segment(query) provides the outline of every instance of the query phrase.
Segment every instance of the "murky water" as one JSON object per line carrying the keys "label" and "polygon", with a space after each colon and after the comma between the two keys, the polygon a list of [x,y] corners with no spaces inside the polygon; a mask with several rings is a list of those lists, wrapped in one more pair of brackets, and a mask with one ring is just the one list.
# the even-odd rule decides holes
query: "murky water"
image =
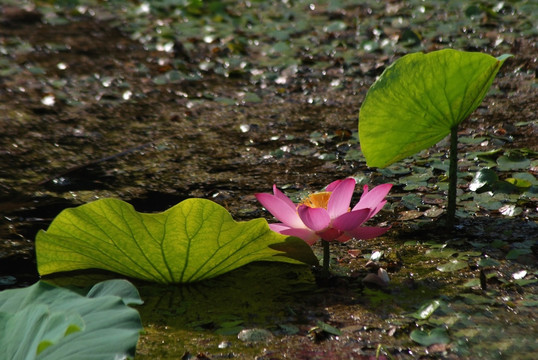
{"label": "murky water", "polygon": [[[469,154],[477,151],[520,149],[531,166],[499,172],[503,180],[523,171],[536,177],[536,97],[532,35],[500,47],[517,55],[499,77],[493,92],[461,130],[462,146],[459,228],[455,233],[446,233],[439,224],[444,204],[445,144],[395,167],[381,171],[367,168],[360,154],[356,134],[358,108],[370,84],[396,55],[348,48],[358,59],[322,53],[311,54],[303,47],[298,65],[294,53],[263,57],[258,50],[241,54],[238,43],[184,42],[186,50],[172,52],[130,37],[129,27],[108,15],[73,15],[77,21],[44,21],[23,12],[20,18],[2,14],[0,113],[0,287],[25,286],[37,280],[33,242],[37,230],[45,228],[62,209],[104,197],[122,198],[144,212],[162,211],[188,197],[204,197],[225,206],[238,221],[268,216],[254,198],[256,192],[269,192],[274,182],[295,200],[339,178],[354,176],[362,183],[394,182],[388,205],[376,220],[394,226],[388,236],[369,242],[352,242],[333,249],[335,278],[320,284],[311,269],[277,264],[253,264],[217,279],[195,285],[163,287],[137,283],[146,304],[139,308],[145,325],[137,358],[232,358],[359,359],[388,352],[395,358],[497,358],[532,359],[537,350],[536,217],[536,194],[502,194],[492,199],[475,196],[466,185],[484,164]],[[337,11],[320,8],[314,13],[337,29],[359,16],[367,27],[366,7]],[[446,330],[451,342],[423,347],[409,338],[413,330],[428,332],[436,327]],[[275,336],[267,342],[252,344],[237,340],[236,334],[244,328],[265,328]],[[355,35],[344,29],[319,32],[320,44],[339,48]],[[387,269],[392,281],[386,289],[364,284],[361,280],[379,266]],[[442,303],[427,320],[411,316],[420,306],[434,300]],[[320,321],[342,330],[341,337],[310,330]],[[516,216],[503,216],[496,203],[520,208]],[[389,19],[405,6],[381,10],[377,1],[373,8]],[[367,258],[373,251],[384,251],[380,260],[371,265]],[[438,271],[452,261],[458,270]],[[485,288],[478,282],[481,270],[487,278]],[[528,274],[522,280],[513,277],[523,270]],[[500,153],[487,159],[495,165]],[[371,26],[371,35],[381,30]],[[241,66],[241,55],[249,64]]]}

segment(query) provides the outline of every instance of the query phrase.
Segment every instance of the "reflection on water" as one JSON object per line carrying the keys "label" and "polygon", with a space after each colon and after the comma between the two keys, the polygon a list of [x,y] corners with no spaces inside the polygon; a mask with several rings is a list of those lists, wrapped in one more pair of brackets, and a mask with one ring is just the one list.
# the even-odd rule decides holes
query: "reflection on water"
{"label": "reflection on water", "polygon": [[[230,332],[237,332],[244,326],[275,326],[280,323],[297,322],[301,300],[318,289],[310,267],[281,263],[257,262],[245,266],[219,277],[192,284],[163,285],[131,280],[138,289],[144,304],[138,308],[145,324],[164,324],[168,327],[195,330],[216,330],[229,328],[233,325],[235,329]],[[97,282],[116,277],[117,275],[100,272],[91,274],[79,272],[47,278],[47,281],[63,286],[88,287]]]}
{"label": "reflection on water", "polygon": [[219,330],[231,325],[240,326],[267,326],[290,321],[296,321],[294,307],[303,296],[316,290],[315,280],[309,267],[276,263],[260,263],[251,264],[214,279],[187,285],[163,286],[144,284],[138,287],[145,304],[139,309],[145,322],[152,323],[166,323],[169,327],[202,330]]}

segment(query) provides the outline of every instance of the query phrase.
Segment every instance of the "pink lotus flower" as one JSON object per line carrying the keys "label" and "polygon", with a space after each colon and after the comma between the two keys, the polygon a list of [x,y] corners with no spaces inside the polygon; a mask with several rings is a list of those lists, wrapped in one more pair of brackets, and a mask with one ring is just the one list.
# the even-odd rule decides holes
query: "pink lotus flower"
{"label": "pink lotus flower", "polygon": [[281,234],[299,237],[310,245],[314,244],[318,240],[345,242],[352,238],[361,239],[370,239],[381,235],[388,231],[389,227],[375,227],[361,226],[365,222],[379,212],[386,203],[385,198],[393,184],[378,185],[368,192],[368,186],[364,185],[364,191],[358,203],[350,210],[350,204],[356,183],[351,177],[346,179],[334,181],[326,187],[325,191],[312,194],[296,205],[274,185],[273,194],[265,193],[259,193],[255,196],[263,206],[281,222],[268,225],[272,230]]}

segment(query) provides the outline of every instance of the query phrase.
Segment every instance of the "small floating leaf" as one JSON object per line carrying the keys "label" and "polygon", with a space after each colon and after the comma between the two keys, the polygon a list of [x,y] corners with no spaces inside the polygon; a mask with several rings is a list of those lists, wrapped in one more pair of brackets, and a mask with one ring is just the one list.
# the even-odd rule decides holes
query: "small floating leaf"
{"label": "small floating leaf", "polygon": [[403,205],[409,209],[413,210],[415,209],[422,204],[422,200],[420,196],[413,194],[407,194],[402,197],[401,202]]}
{"label": "small floating leaf", "polygon": [[440,301],[438,300],[434,300],[426,303],[421,306],[416,312],[411,314],[414,318],[422,320],[429,318],[435,311],[440,305]]}
{"label": "small floating leaf", "polygon": [[464,302],[471,305],[490,304],[494,304],[496,300],[484,296],[473,294],[460,294],[461,299],[462,297]]}
{"label": "small floating leaf", "polygon": [[530,249],[524,248],[520,248],[522,249],[513,249],[508,252],[506,256],[506,259],[509,260],[514,260],[518,258],[519,256],[529,254],[532,252]]}
{"label": "small floating leaf", "polygon": [[519,279],[514,281],[517,285],[522,286],[524,286],[534,284],[538,282],[538,279]]}
{"label": "small floating leaf", "polygon": [[273,338],[273,336],[271,332],[265,329],[258,328],[254,328],[252,329],[247,329],[241,330],[237,336],[239,340],[246,342],[262,342],[267,341]]}
{"label": "small floating leaf", "polygon": [[428,332],[420,330],[413,330],[410,334],[410,339],[418,343],[423,346],[429,346],[435,344],[446,344],[450,342],[450,339],[445,329],[440,327],[438,327]]}
{"label": "small floating leaf", "polygon": [[523,179],[517,178],[513,177],[515,178],[509,178],[505,180],[507,182],[515,186],[521,190],[525,190],[529,188],[533,185],[530,181]]}
{"label": "small floating leaf", "polygon": [[511,154],[507,155],[500,156],[497,160],[498,167],[500,171],[514,170],[520,170],[529,168],[531,161],[519,154]]}
{"label": "small floating leaf", "polygon": [[308,245],[300,239],[281,235],[270,230],[265,219],[256,219],[246,222],[235,222],[227,211],[216,203],[203,199],[188,199],[161,213],[149,214],[139,213],[128,203],[115,199],[103,199],[74,208],[66,209],[56,217],[47,230],[38,232],[36,239],[36,251],[39,274],[46,275],[57,272],[90,269],[102,269],[141,279],[163,283],[184,283],[198,281],[217,276],[254,261],[277,261],[297,264],[303,262],[315,264],[317,260]]}
{"label": "small floating leaf", "polygon": [[476,173],[473,179],[469,185],[469,190],[476,191],[486,186],[491,187],[494,183],[498,181],[498,177],[495,171],[491,169],[482,169]]}
{"label": "small floating leaf", "polygon": [[456,250],[449,248],[434,248],[426,251],[425,256],[433,258],[448,258],[452,257],[457,256],[458,252]]}
{"label": "small floating leaf", "polygon": [[437,266],[437,270],[441,271],[442,272],[450,272],[460,270],[465,268],[469,266],[468,265],[467,261],[462,261],[457,259],[453,259],[455,260],[452,260],[447,263]]}
{"label": "small floating leaf", "polygon": [[514,173],[512,178],[505,180],[512,183],[512,179],[515,179],[515,183],[513,184],[519,187],[517,184],[517,181],[522,181],[521,185],[522,184],[527,185],[525,184],[530,183],[532,187],[532,185],[538,185],[538,180],[531,173],[525,172],[521,172],[523,173]]}
{"label": "small floating leaf", "polygon": [[478,266],[483,267],[490,267],[499,266],[500,264],[501,263],[496,260],[488,257],[486,258],[481,258],[478,263]]}
{"label": "small floating leaf", "polygon": [[444,210],[441,208],[434,206],[423,213],[427,217],[434,218],[438,217],[443,214]]}
{"label": "small floating leaf", "polygon": [[385,176],[390,177],[394,176],[395,175],[399,175],[408,174],[412,172],[409,168],[396,164],[395,164],[382,169],[380,169],[380,173]]}
{"label": "small floating leaf", "polygon": [[521,305],[528,307],[538,307],[538,299],[528,299],[521,301]]}
{"label": "small floating leaf", "polygon": [[340,330],[332,326],[321,321],[318,321],[316,325],[322,330],[327,333],[337,336],[341,336],[342,334]]}
{"label": "small floating leaf", "polygon": [[262,101],[262,99],[255,93],[249,92],[244,95],[243,101],[253,103],[258,103]]}
{"label": "small floating leaf", "polygon": [[480,279],[478,278],[473,279],[469,280],[462,285],[465,287],[477,287],[481,285]]}
{"label": "small floating leaf", "polygon": [[293,335],[299,333],[300,329],[296,326],[292,324],[278,324],[279,327],[282,332],[287,335]]}

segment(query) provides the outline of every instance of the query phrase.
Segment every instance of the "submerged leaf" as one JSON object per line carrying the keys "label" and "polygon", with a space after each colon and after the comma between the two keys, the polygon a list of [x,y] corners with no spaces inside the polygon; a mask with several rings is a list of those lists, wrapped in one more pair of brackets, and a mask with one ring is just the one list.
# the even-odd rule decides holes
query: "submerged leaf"
{"label": "submerged leaf", "polygon": [[317,259],[308,245],[302,240],[281,235],[270,230],[265,219],[256,219],[246,222],[235,222],[227,211],[216,203],[203,199],[188,199],[162,213],[148,214],[138,212],[128,203],[115,199],[102,199],[76,208],[66,209],[55,218],[47,231],[40,231],[36,238],[36,252],[39,274],[46,275],[57,272],[90,269],[102,269],[141,279],[164,283],[187,283],[214,277],[254,261],[276,261],[292,263],[317,263]]}
{"label": "submerged leaf", "polygon": [[317,321],[317,324],[316,324],[320,329],[329,334],[337,336],[341,336],[342,334],[340,330],[328,324],[321,321]]}
{"label": "submerged leaf", "polygon": [[512,154],[504,155],[498,157],[497,162],[499,170],[503,171],[514,170],[521,170],[529,168],[531,163],[530,159],[528,159],[517,153]]}
{"label": "submerged leaf", "polygon": [[499,266],[500,264],[500,262],[496,260],[489,257],[484,257],[486,258],[481,258],[478,263],[478,266],[481,267],[490,267]]}
{"label": "submerged leaf", "polygon": [[360,110],[359,132],[361,148],[369,166],[384,167],[437,143],[450,133],[451,128],[459,124],[473,112],[482,101],[501,66],[510,55],[506,55],[496,58],[486,54],[457,51],[450,48],[425,54],[417,53],[406,55],[387,68],[378,80],[372,85]]}
{"label": "submerged leaf", "polygon": [[531,250],[527,248],[523,248],[519,249],[516,248],[509,251],[506,255],[506,259],[509,260],[514,260],[518,258],[519,256],[529,254],[533,252]]}
{"label": "submerged leaf", "polygon": [[418,343],[423,346],[429,346],[435,344],[446,344],[450,342],[450,339],[445,329],[441,327],[437,327],[439,328],[435,328],[428,332],[420,330],[413,330],[410,334],[410,339]]}
{"label": "submerged leaf", "polygon": [[470,293],[468,294],[460,294],[459,297],[461,297],[465,303],[472,305],[490,304],[490,305],[495,303],[497,301],[496,300],[486,296],[478,295]]}
{"label": "submerged leaf", "polygon": [[460,270],[465,268],[469,266],[468,265],[467,261],[457,260],[459,259],[455,259],[453,260],[452,260],[447,263],[437,266],[437,270],[441,271],[442,272],[450,272]]}
{"label": "submerged leaf", "polygon": [[271,332],[265,329],[255,328],[251,329],[247,329],[241,330],[237,336],[239,340],[246,342],[264,342],[269,340],[273,338],[273,336]]}
{"label": "submerged leaf", "polygon": [[538,282],[538,279],[518,279],[514,281],[517,285],[522,286],[524,286],[534,284]]}

